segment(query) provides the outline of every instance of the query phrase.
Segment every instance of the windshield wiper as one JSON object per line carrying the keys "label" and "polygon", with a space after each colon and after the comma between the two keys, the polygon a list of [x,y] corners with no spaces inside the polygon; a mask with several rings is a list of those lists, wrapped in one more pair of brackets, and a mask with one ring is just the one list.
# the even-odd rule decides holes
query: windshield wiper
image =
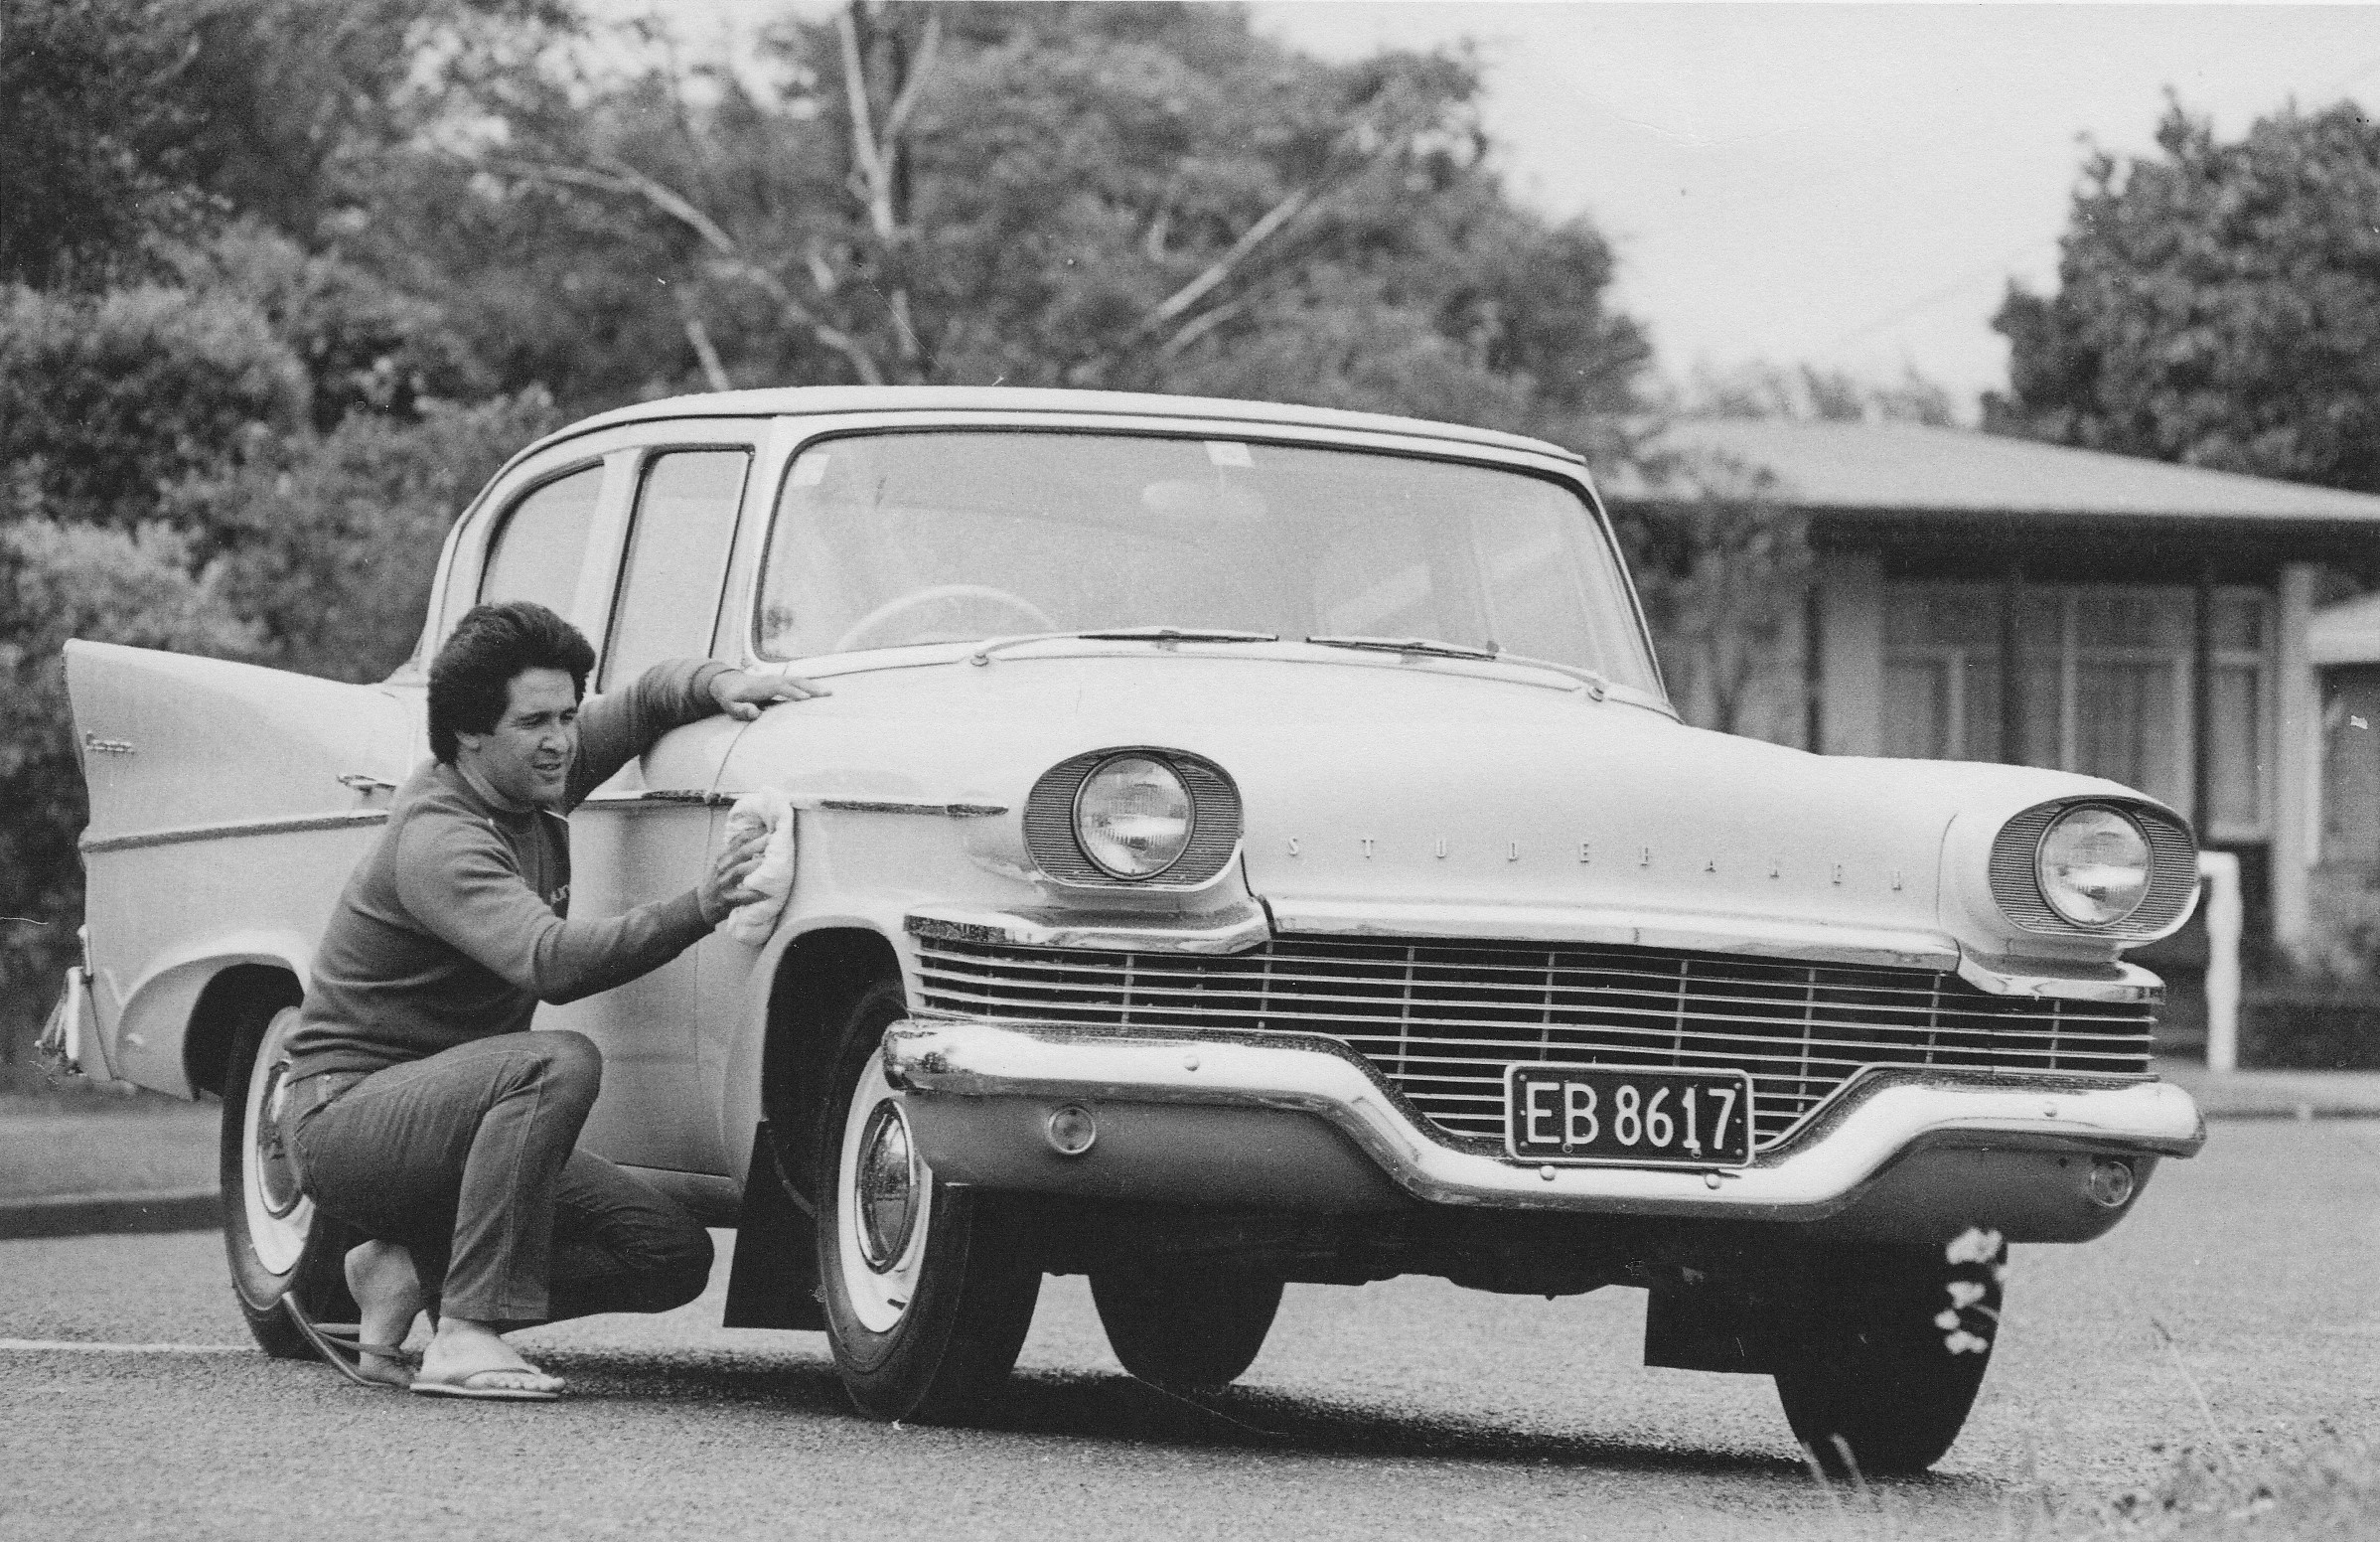
{"label": "windshield wiper", "polygon": [[1024,634],[986,640],[967,657],[970,664],[987,666],[993,653],[1026,643],[1063,640],[1147,641],[1163,647],[1184,642],[1217,643],[1252,643],[1279,641],[1277,634],[1230,629],[1182,628],[1167,625]]}
{"label": "windshield wiper", "polygon": [[1602,700],[1610,687],[1607,678],[1583,667],[1509,653],[1493,645],[1470,646],[1429,639],[1325,634],[1309,636],[1303,640],[1312,645],[1413,656],[1501,663],[1554,672],[1584,683],[1592,699]]}
{"label": "windshield wiper", "polygon": [[1187,641],[1219,643],[1279,641],[1278,634],[1229,629],[1177,628],[1166,625],[1078,632],[1072,635],[1085,640],[1147,640],[1161,643]]}
{"label": "windshield wiper", "polygon": [[1311,635],[1303,639],[1310,644],[1359,650],[1477,660],[1496,660],[1504,655],[1494,646],[1477,647],[1419,638],[1397,638],[1342,634],[1338,635]]}

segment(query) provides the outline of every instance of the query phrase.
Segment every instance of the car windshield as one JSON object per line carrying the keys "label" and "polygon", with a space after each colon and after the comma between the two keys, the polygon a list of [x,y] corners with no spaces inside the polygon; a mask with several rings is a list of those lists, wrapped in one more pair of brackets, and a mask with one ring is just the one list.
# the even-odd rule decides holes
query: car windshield
{"label": "car windshield", "polygon": [[1036,633],[1165,627],[1195,632],[1412,639],[1531,656],[1590,670],[1625,688],[1660,691],[1615,554],[1577,493],[1553,479],[1473,465],[1392,455],[1234,440],[1034,431],[873,433],[832,439],[807,449],[789,469],[775,514],[759,604],[759,651],[773,660]]}

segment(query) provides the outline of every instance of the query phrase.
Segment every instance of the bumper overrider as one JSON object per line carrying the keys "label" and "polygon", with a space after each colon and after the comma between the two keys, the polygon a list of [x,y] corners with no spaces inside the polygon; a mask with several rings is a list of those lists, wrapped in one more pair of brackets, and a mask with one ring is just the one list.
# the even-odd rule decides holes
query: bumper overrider
{"label": "bumper overrider", "polygon": [[1879,1067],[1855,1076],[1789,1137],[1737,1169],[1536,1164],[1440,1133],[1357,1053],[1321,1035],[1147,1029],[917,1014],[889,1030],[882,1057],[887,1078],[902,1090],[922,1156],[943,1179],[989,1189],[1143,1202],[1332,1213],[1385,1212],[1424,1204],[1549,1212],[1799,1223],[1815,1234],[1918,1242],[1985,1225],[2014,1242],[2087,1241],[2119,1221],[2162,1156],[2191,1156],[2205,1140],[2201,1114],[2184,1091],[2155,1078]]}

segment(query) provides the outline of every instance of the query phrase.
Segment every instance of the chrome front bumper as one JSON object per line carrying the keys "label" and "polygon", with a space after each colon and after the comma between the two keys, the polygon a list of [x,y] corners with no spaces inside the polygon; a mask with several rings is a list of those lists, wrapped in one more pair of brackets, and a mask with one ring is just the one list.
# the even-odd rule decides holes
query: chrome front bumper
{"label": "chrome front bumper", "polygon": [[[1527,1164],[1441,1138],[1355,1053],[1324,1037],[1120,1030],[1039,1022],[912,1017],[886,1034],[885,1074],[906,1091],[922,1154],[945,1178],[994,1188],[1178,1202],[1272,1204],[1291,1209],[1379,1209],[1410,1200],[1496,1208],[1769,1221],[1844,1220],[1874,1231],[1949,1225],[2000,1223],[2012,1240],[2080,1240],[2113,1226],[2125,1207],[2092,1204],[2086,1186],[2094,1159],[2124,1159],[2144,1181],[2158,1156],[2191,1156],[2204,1143],[2204,1122],[2186,1092],[2154,1080],[1890,1069],[1858,1076],[1787,1141],[1738,1170]],[[1069,1103],[1091,1110],[1103,1134],[1090,1152],[1067,1157],[1043,1137],[1050,1114]]]}

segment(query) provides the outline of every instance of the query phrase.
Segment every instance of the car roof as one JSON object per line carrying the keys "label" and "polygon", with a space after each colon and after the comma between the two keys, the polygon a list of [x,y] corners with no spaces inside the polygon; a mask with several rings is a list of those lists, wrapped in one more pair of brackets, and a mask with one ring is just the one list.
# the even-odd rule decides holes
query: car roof
{"label": "car roof", "polygon": [[692,417],[740,417],[911,411],[986,411],[1220,420],[1253,425],[1332,428],[1408,436],[1536,453],[1583,465],[1580,454],[1551,443],[1499,431],[1384,414],[1237,399],[1095,390],[989,386],[803,386],[702,393],[663,398],[613,409],[574,423],[539,441],[532,450],[587,432],[637,422]]}

